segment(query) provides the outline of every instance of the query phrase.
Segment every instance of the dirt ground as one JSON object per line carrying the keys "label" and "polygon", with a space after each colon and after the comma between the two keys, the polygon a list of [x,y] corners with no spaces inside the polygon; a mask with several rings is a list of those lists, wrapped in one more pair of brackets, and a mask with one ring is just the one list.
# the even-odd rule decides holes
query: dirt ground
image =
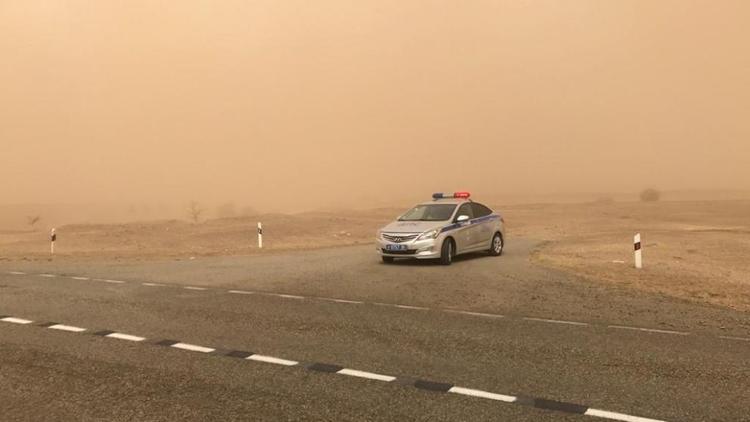
{"label": "dirt ground", "polygon": [[[715,304],[750,312],[750,201],[678,201],[650,203],[601,201],[593,203],[494,206],[503,212],[507,226],[509,248],[515,235],[544,241],[531,258],[543,265],[574,273],[597,283],[605,283],[667,295],[693,301]],[[404,210],[395,209],[262,215],[252,217],[217,219],[194,224],[178,220],[89,225],[81,224],[64,226],[57,228],[56,260],[85,259],[189,259],[196,256],[221,255],[242,255],[370,243],[377,229]],[[49,244],[46,231],[0,230],[0,260],[50,260]],[[644,265],[642,270],[634,270],[632,237],[637,231],[642,234]],[[257,220],[264,224],[264,249],[257,249],[256,230]]]}

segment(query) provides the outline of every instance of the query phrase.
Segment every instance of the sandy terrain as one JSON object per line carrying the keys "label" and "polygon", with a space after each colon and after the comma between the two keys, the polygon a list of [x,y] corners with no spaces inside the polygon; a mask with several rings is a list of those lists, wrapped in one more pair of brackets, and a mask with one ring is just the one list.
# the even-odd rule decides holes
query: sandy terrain
{"label": "sandy terrain", "polygon": [[[592,281],[615,284],[691,300],[717,304],[750,312],[750,201],[717,201],[713,202],[667,202],[650,204],[634,203],[600,204],[542,207],[538,209],[516,209],[519,225],[514,232],[549,240],[532,257],[544,264],[577,273]],[[632,235],[637,232],[642,234],[644,268],[640,271],[633,268]]]}
{"label": "sandy terrain", "polygon": [[[594,282],[611,284],[750,311],[750,201],[724,201],[654,203],[614,202],[501,206],[508,225],[509,248],[514,235],[545,241],[531,258],[543,264],[578,274]],[[56,259],[110,258],[115,259],[147,259],[169,257],[188,259],[193,256],[271,253],[285,250],[341,246],[371,242],[376,229],[400,213],[397,209],[286,214],[272,214],[250,217],[210,220],[197,224],[176,220],[104,225],[71,225],[59,227]],[[0,231],[0,260],[50,260],[46,231]],[[639,271],[632,268],[632,237],[635,232],[642,232],[645,268]],[[264,223],[264,250],[258,250],[256,240],[256,221]]]}

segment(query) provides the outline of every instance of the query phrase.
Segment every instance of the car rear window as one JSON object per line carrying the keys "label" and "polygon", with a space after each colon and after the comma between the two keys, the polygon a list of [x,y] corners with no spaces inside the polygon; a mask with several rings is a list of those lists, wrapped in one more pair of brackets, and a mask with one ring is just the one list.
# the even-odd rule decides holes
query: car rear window
{"label": "car rear window", "polygon": [[474,216],[475,218],[482,217],[492,214],[492,210],[485,206],[481,204],[477,203],[472,203],[472,207],[474,212]]}

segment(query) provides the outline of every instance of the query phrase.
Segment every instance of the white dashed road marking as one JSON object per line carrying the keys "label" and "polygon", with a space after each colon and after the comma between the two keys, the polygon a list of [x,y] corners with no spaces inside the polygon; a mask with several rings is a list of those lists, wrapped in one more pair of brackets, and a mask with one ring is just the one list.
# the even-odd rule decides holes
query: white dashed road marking
{"label": "white dashed road marking", "polygon": [[294,299],[301,300],[305,299],[305,297],[296,295],[284,294],[272,294],[272,295],[284,298],[290,299]]}
{"label": "white dashed road marking", "polygon": [[324,300],[327,300],[332,301],[337,303],[356,304],[362,304],[365,302],[351,300],[339,299],[335,299],[331,298],[331,299],[324,298]]}
{"label": "white dashed road marking", "polygon": [[617,329],[630,330],[648,332],[664,334],[681,335],[689,335],[689,333],[685,332],[676,331],[668,330],[654,329],[635,327],[624,326],[614,325],[609,325],[608,328]]}
{"label": "white dashed road marking", "polygon": [[123,340],[138,342],[145,340],[145,339],[146,338],[127,334],[119,333],[114,332],[116,333],[107,334],[105,337],[113,338]]}
{"label": "white dashed road marking", "polygon": [[[519,404],[532,407],[569,413],[580,414],[623,422],[664,422],[659,420],[635,416],[592,408],[582,405],[532,397],[526,397],[520,401],[518,397],[480,390],[461,387],[450,384],[410,378],[403,378],[342,367],[337,365],[314,363],[304,368],[309,370],[325,372],[334,372],[341,375],[385,382],[391,382],[400,380],[399,384],[412,386],[419,389],[445,393],[450,393],[503,402]],[[230,350],[225,356],[285,366],[297,366],[300,362],[235,350]],[[209,347],[169,340],[164,340],[153,343],[156,344],[193,352],[210,353],[217,351],[217,349]],[[145,337],[104,330],[93,334],[111,338],[137,342],[145,341]],[[61,324],[55,324],[47,327],[52,329],[71,332],[83,332],[87,329]],[[33,321],[7,316],[0,319],[0,321],[22,324],[31,324]]]}
{"label": "white dashed road marking", "polygon": [[[430,311],[429,307],[376,302],[370,302],[324,297],[311,297],[310,299],[347,304],[367,304],[413,310],[419,310]],[[602,324],[532,317],[515,316],[511,317],[527,321],[580,326],[598,326]],[[687,332],[617,325],[606,325],[606,328],[675,335],[691,335]],[[288,299],[303,300],[308,298],[304,296],[269,292],[257,292],[241,290],[226,290],[227,293],[245,295],[251,295],[255,294],[278,297]],[[493,318],[506,318],[505,315],[452,309],[434,309],[434,311],[446,312],[476,317]],[[154,287],[154,286],[175,287],[198,291],[212,290],[210,288],[194,286],[178,286],[158,283],[142,282],[140,285]],[[125,281],[109,279],[93,279],[82,276],[70,276],[70,278],[78,280],[93,280],[124,285]],[[723,339],[750,342],[750,338],[723,336],[715,336]],[[57,275],[44,273],[36,276],[51,278],[57,277]],[[20,271],[9,271],[8,274],[21,275],[28,274]]]}
{"label": "white dashed road marking", "polygon": [[356,377],[369,379],[387,382],[395,381],[396,377],[357,370],[345,368],[336,372],[339,374],[351,376]]}
{"label": "white dashed road marking", "polygon": [[7,323],[24,324],[30,324],[34,322],[29,320],[19,318],[11,317],[6,317],[1,319],[0,320],[0,321],[9,322]]}
{"label": "white dashed road marking", "polygon": [[170,346],[179,349],[198,352],[205,353],[210,353],[216,350],[215,349],[207,347],[185,343],[176,343]]}
{"label": "white dashed road marking", "polygon": [[720,338],[730,340],[741,341],[750,342],[750,338],[735,337],[729,336],[717,336]]}
{"label": "white dashed road marking", "polygon": [[119,280],[105,279],[100,280],[107,283],[119,284],[123,284],[126,282],[124,281]]}
{"label": "white dashed road marking", "polygon": [[613,412],[606,411],[592,408],[588,408],[584,414],[584,415],[598,417],[613,420],[627,422],[665,422],[665,421],[635,416]]}
{"label": "white dashed road marking", "polygon": [[446,312],[455,313],[472,316],[484,317],[491,318],[503,318],[506,316],[498,314],[494,314],[475,312],[468,311],[454,310],[446,310]]}
{"label": "white dashed road marking", "polygon": [[234,294],[238,294],[249,295],[254,294],[254,292],[241,290],[229,290],[228,293]]}
{"label": "white dashed road marking", "polygon": [[48,328],[56,330],[72,332],[83,332],[87,330],[84,328],[73,326],[66,325],[62,324],[57,324],[53,325],[48,327]]}
{"label": "white dashed road marking", "polygon": [[299,362],[290,360],[283,359],[267,356],[257,354],[253,354],[245,359],[256,361],[274,364],[286,366],[294,366],[299,364]]}
{"label": "white dashed road marking", "polygon": [[403,309],[418,310],[429,310],[429,308],[417,306],[406,305],[397,304],[392,306]]}
{"label": "white dashed road marking", "polygon": [[458,394],[489,399],[501,401],[511,403],[515,402],[517,398],[513,396],[492,393],[480,390],[471,389],[460,387],[454,386],[448,390],[448,392]]}
{"label": "white dashed road marking", "polygon": [[528,321],[545,322],[547,323],[562,324],[581,326],[588,326],[591,324],[580,322],[560,320],[548,319],[529,317],[524,317],[523,319]]}

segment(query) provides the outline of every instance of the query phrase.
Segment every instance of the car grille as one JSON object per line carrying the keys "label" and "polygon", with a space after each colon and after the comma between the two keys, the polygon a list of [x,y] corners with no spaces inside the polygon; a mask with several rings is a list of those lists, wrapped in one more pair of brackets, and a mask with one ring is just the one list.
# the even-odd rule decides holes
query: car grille
{"label": "car grille", "polygon": [[383,247],[382,251],[384,254],[393,255],[412,255],[416,254],[417,250],[416,249],[408,250],[403,250],[399,251],[393,250],[387,250]]}
{"label": "car grille", "polygon": [[383,233],[382,236],[385,240],[395,243],[400,243],[407,242],[413,240],[418,237],[419,234],[387,234]]}

